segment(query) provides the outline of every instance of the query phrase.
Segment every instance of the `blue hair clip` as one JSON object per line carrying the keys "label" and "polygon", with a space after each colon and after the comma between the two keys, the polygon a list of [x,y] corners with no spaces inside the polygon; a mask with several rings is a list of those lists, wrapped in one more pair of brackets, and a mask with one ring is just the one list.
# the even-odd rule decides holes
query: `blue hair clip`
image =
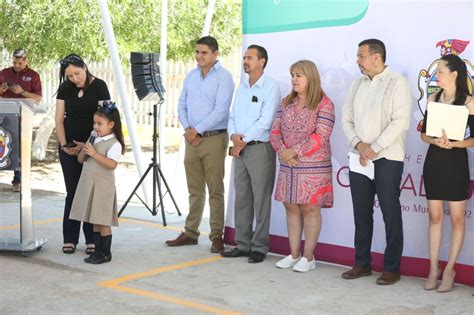
{"label": "blue hair clip", "polygon": [[105,113],[109,114],[114,110],[116,109],[116,103],[112,101],[104,101],[102,105],[102,108]]}
{"label": "blue hair clip", "polygon": [[84,62],[79,56],[73,55],[71,55],[61,60],[60,61],[60,65],[63,66],[67,66],[72,63],[76,62],[77,63],[84,63]]}

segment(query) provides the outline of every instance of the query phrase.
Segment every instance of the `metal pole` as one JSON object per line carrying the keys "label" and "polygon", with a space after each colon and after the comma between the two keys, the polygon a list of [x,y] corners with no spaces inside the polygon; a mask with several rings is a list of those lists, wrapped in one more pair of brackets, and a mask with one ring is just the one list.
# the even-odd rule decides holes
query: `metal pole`
{"label": "metal pole", "polygon": [[214,11],[216,0],[209,0],[208,7],[206,15],[205,21],[202,32],[202,37],[207,36],[209,35],[212,18]]}
{"label": "metal pole", "polygon": [[[129,103],[128,95],[126,93],[126,87],[120,58],[110,16],[106,0],[98,0],[101,13],[104,32],[111,58],[118,91],[120,95],[121,103],[120,103],[126,122],[131,140],[136,165],[139,173],[140,178],[144,172],[144,165],[141,153],[141,149],[136,132],[136,127],[132,112]],[[142,183],[142,188],[147,204],[149,200],[146,186]]]}
{"label": "metal pole", "polygon": [[[160,49],[160,65],[161,73],[163,84],[166,90],[167,64],[167,39],[168,9],[168,0],[162,0],[161,21],[161,26]],[[161,166],[161,158],[164,154],[165,125],[166,113],[167,102],[166,101],[159,107],[159,138],[159,160],[158,162]]]}

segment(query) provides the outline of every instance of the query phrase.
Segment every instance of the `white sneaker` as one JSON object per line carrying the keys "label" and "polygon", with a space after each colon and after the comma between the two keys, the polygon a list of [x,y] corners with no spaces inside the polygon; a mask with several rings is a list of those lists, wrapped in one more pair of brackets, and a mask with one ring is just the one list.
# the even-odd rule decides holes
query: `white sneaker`
{"label": "white sneaker", "polygon": [[275,267],[282,269],[287,269],[292,267],[300,260],[301,256],[295,259],[293,259],[291,254],[286,257],[282,259],[275,264]]}
{"label": "white sneaker", "polygon": [[310,261],[308,261],[306,257],[302,257],[293,267],[293,271],[300,272],[307,272],[313,269],[315,269],[316,265],[314,258]]}

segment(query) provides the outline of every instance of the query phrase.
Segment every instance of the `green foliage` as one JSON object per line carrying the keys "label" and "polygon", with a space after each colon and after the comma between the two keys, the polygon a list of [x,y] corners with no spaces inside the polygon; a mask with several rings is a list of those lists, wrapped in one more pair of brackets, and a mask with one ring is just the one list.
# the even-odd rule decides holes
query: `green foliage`
{"label": "green foliage", "polygon": [[[9,52],[22,46],[29,51],[30,63],[34,66],[40,66],[60,59],[70,53],[76,53],[89,60],[97,61],[106,59],[109,54],[102,28],[101,16],[97,0],[0,0],[0,41]],[[147,51],[160,52],[160,42],[161,0],[109,0],[108,4],[116,38],[122,60],[127,61],[130,51]],[[200,37],[207,10],[207,0],[169,0],[168,7],[168,59],[179,60],[192,58],[196,39]],[[222,54],[226,54],[240,41],[241,27],[241,2],[234,0],[217,0],[211,26],[211,35],[217,38]]]}

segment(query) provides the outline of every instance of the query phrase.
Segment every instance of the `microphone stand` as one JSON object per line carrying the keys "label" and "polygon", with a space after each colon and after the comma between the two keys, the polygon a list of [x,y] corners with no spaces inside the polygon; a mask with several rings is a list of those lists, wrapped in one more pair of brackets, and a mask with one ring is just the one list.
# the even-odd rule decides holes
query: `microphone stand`
{"label": "microphone stand", "polygon": [[[153,115],[153,152],[152,161],[145,172],[142,176],[130,195],[120,210],[118,216],[120,217],[133,196],[135,194],[142,203],[153,216],[157,216],[157,208],[160,207],[164,226],[167,225],[165,214],[163,199],[168,192],[179,216],[181,216],[181,213],[171,191],[163,173],[158,162],[157,155],[157,144],[158,140],[157,125],[157,106],[163,104],[164,99],[160,99],[159,103],[155,103],[153,106],[153,114],[149,113],[149,115]],[[153,192],[152,207],[150,208],[147,204],[136,192],[148,174],[152,169]],[[162,180],[166,188],[165,194],[163,194],[161,186],[160,179]],[[159,203],[157,206],[157,192],[158,191]]]}

